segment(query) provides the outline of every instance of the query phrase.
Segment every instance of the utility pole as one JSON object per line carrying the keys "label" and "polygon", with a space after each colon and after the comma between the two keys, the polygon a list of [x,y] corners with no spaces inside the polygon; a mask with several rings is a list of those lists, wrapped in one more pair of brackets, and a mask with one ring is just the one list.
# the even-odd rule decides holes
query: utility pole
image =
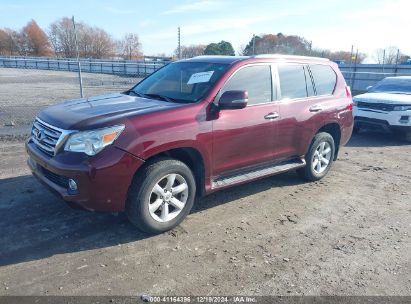
{"label": "utility pole", "polygon": [[357,65],[358,53],[359,53],[358,48],[357,48],[355,56],[354,67],[354,69],[351,80],[351,89],[354,90],[355,81],[357,69]]}
{"label": "utility pole", "polygon": [[350,59],[350,66],[352,64],[353,52],[354,48],[353,44],[351,48]]}
{"label": "utility pole", "polygon": [[77,55],[78,69],[78,73],[80,89],[80,95],[82,99],[83,97],[83,90],[82,81],[81,68],[81,64],[79,58],[79,49],[78,45],[76,29],[74,16],[72,16],[72,20],[74,32],[74,36],[76,48]]}
{"label": "utility pole", "polygon": [[255,55],[255,36],[256,38],[255,34],[253,34],[253,38],[252,49],[252,55]]}
{"label": "utility pole", "polygon": [[398,48],[397,51],[395,65],[394,75],[396,76],[398,71],[398,67],[399,55],[400,51]]}
{"label": "utility pole", "polygon": [[399,49],[397,49],[396,58],[396,63],[394,64],[398,65],[399,57],[399,51],[400,53]]}
{"label": "utility pole", "polygon": [[181,36],[180,27],[178,27],[178,59],[181,59]]}

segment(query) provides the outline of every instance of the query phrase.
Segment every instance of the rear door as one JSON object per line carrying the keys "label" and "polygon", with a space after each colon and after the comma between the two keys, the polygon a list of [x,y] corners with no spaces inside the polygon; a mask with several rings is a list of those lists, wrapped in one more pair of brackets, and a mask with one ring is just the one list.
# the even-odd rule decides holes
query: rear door
{"label": "rear door", "polygon": [[281,135],[275,145],[275,147],[278,152],[279,157],[286,158],[298,157],[306,153],[307,148],[311,141],[313,133],[317,130],[323,121],[322,114],[324,100],[320,97],[316,95],[315,88],[309,66],[307,64],[289,63],[277,64],[278,82],[278,87],[280,118],[278,122],[278,131]]}
{"label": "rear door", "polygon": [[238,69],[234,72],[223,86],[216,98],[216,103],[224,91],[235,90],[248,90],[249,98],[247,108],[236,110],[221,110],[217,119],[213,121],[213,176],[219,176],[227,174],[231,171],[262,163],[273,159],[274,152],[273,145],[278,133],[275,127],[275,122],[278,115],[278,105],[274,102],[276,94],[271,71],[272,67],[269,63],[266,64],[257,64],[247,65]]}

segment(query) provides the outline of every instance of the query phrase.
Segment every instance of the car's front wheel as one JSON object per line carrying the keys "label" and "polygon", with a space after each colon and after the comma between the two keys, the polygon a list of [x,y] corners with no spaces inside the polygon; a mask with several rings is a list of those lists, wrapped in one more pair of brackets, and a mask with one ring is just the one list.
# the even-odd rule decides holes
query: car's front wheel
{"label": "car's front wheel", "polygon": [[304,178],[310,181],[315,181],[319,180],[325,176],[329,171],[333,161],[335,152],[335,145],[333,137],[328,133],[323,132],[316,134],[313,140],[308,152],[305,157],[306,166],[298,170],[299,174]]}
{"label": "car's front wheel", "polygon": [[189,213],[193,205],[196,191],[196,185],[194,175],[187,165],[180,161],[172,159],[160,159],[156,161],[148,164],[138,172],[130,187],[128,200],[126,206],[126,213],[130,221],[141,230],[150,233],[160,233],[171,229],[178,225]]}

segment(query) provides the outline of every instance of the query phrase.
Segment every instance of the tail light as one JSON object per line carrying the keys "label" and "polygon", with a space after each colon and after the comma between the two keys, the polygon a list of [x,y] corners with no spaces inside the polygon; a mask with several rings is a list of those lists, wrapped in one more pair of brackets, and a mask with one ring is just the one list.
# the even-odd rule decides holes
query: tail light
{"label": "tail light", "polygon": [[351,98],[352,97],[351,90],[349,86],[346,86],[345,89],[346,93],[346,97],[349,98]]}
{"label": "tail light", "polygon": [[346,97],[350,99],[350,102],[348,106],[347,105],[347,110],[349,111],[353,111],[353,106],[352,97],[351,90],[349,86],[346,86],[345,89],[346,93]]}

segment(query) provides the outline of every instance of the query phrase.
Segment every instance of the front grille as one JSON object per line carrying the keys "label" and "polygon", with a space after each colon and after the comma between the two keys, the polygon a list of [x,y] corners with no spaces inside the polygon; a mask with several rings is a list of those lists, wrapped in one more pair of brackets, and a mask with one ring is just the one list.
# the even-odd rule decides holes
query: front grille
{"label": "front grille", "polygon": [[394,107],[395,105],[383,103],[374,103],[362,102],[358,102],[357,106],[359,107],[357,108],[369,109],[382,111],[389,112],[394,110]]}
{"label": "front grille", "polygon": [[56,146],[62,134],[61,130],[43,122],[37,118],[33,123],[31,134],[31,138],[35,144],[38,148],[49,156],[53,156],[55,153]]}
{"label": "front grille", "polygon": [[48,170],[43,167],[39,166],[41,169],[41,171],[46,178],[55,184],[67,189],[69,184],[68,183],[69,178],[64,176],[61,176],[52,172]]}

